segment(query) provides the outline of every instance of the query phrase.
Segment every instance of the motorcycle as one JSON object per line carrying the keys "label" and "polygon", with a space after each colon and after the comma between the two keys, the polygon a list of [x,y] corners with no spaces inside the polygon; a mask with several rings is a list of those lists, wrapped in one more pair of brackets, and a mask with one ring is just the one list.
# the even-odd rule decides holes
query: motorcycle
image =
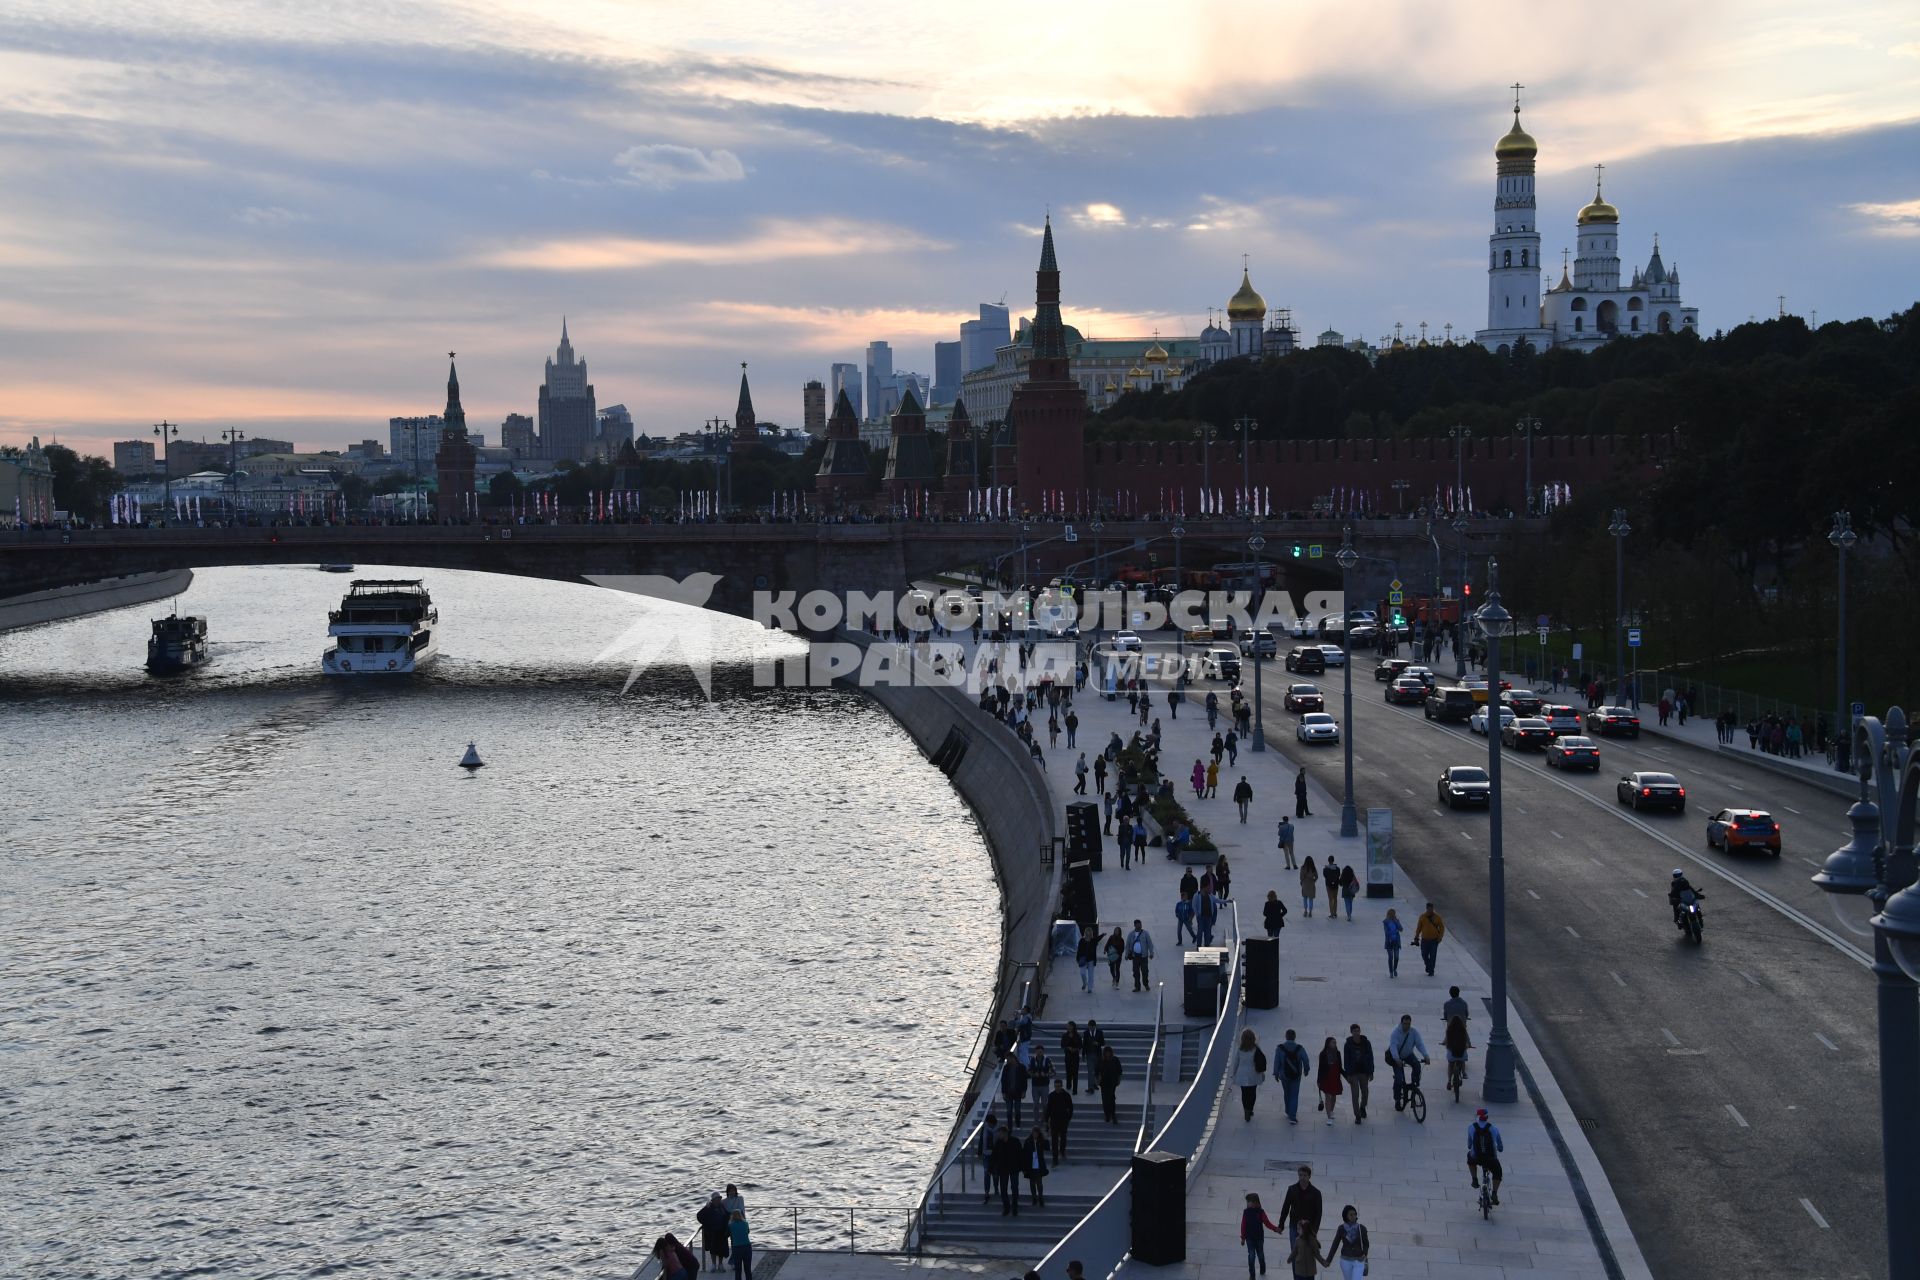
{"label": "motorcycle", "polygon": [[1701,942],[1704,920],[1699,901],[1705,896],[1703,891],[1691,889],[1682,891],[1678,904],[1679,916],[1679,926],[1691,941],[1697,944]]}

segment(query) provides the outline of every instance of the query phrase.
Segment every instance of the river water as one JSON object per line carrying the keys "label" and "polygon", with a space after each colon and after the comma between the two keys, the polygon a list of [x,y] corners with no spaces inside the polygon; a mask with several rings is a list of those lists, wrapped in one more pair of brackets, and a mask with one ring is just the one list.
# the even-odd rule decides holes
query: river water
{"label": "river water", "polygon": [[[968,810],[882,710],[850,693],[754,691],[742,664],[792,643],[750,625],[584,587],[437,570],[424,576],[441,611],[441,657],[424,674],[398,686],[329,679],[318,673],[326,618],[349,581],[304,567],[203,570],[179,607],[209,617],[213,663],[167,682],[141,671],[151,606],[0,636],[0,757],[8,762],[0,822],[0,1276],[615,1276],[631,1270],[659,1230],[686,1231],[705,1191],[739,1182],[774,1244],[775,1205],[909,1205],[934,1163],[998,958],[999,910],[984,843]],[[635,622],[680,634],[710,630],[720,664],[709,703],[682,664],[659,663],[623,694],[627,663],[598,657]],[[473,778],[453,766],[470,738],[489,763]],[[900,1224],[862,1214],[862,1231]]]}

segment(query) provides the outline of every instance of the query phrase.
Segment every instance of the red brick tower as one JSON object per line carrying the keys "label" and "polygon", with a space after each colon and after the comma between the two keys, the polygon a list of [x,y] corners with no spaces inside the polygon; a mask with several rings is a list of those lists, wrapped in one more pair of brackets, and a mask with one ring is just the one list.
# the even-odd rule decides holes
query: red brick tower
{"label": "red brick tower", "polygon": [[437,484],[435,516],[442,521],[460,519],[475,514],[477,451],[468,438],[463,407],[460,400],[457,372],[451,351],[446,404],[442,417],[442,431],[435,458]]}
{"label": "red brick tower", "polygon": [[1084,435],[1087,406],[1082,387],[1070,377],[1066,332],[1059,309],[1060,280],[1049,217],[1045,227],[1041,256],[1036,276],[1036,310],[1032,330],[1032,352],[1024,381],[1014,389],[1008,415],[1016,446],[1017,500],[1024,510],[1035,512],[1059,498],[1071,509],[1076,504],[1084,483]]}

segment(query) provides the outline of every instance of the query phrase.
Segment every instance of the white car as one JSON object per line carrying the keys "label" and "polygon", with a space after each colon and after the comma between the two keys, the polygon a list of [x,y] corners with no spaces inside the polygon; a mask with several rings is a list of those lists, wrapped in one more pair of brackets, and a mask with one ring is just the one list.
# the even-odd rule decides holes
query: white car
{"label": "white car", "polygon": [[1113,645],[1120,650],[1138,651],[1142,649],[1142,641],[1136,633],[1130,630],[1123,630],[1116,633],[1112,640]]}
{"label": "white car", "polygon": [[1302,742],[1312,743],[1319,742],[1339,742],[1339,728],[1332,715],[1322,712],[1311,712],[1302,715],[1296,730],[1297,738]]}
{"label": "white car", "polygon": [[1318,646],[1325,655],[1326,665],[1330,667],[1345,665],[1345,651],[1342,646],[1333,644],[1323,644]]}
{"label": "white car", "polygon": [[[1472,732],[1483,735],[1488,734],[1488,707],[1483,704],[1475,709],[1469,719],[1469,727]],[[1509,707],[1499,707],[1500,723],[1503,730],[1516,719],[1515,714]]]}

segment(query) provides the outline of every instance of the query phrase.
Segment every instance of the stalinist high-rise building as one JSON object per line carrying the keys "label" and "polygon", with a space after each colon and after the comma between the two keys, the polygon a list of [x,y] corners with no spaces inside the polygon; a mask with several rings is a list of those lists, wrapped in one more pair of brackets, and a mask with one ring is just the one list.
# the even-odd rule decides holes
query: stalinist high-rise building
{"label": "stalinist high-rise building", "polygon": [[599,428],[594,389],[588,380],[587,364],[576,359],[563,318],[563,330],[555,358],[545,361],[545,379],[538,394],[538,427],[541,454],[547,459],[584,461],[589,457]]}

